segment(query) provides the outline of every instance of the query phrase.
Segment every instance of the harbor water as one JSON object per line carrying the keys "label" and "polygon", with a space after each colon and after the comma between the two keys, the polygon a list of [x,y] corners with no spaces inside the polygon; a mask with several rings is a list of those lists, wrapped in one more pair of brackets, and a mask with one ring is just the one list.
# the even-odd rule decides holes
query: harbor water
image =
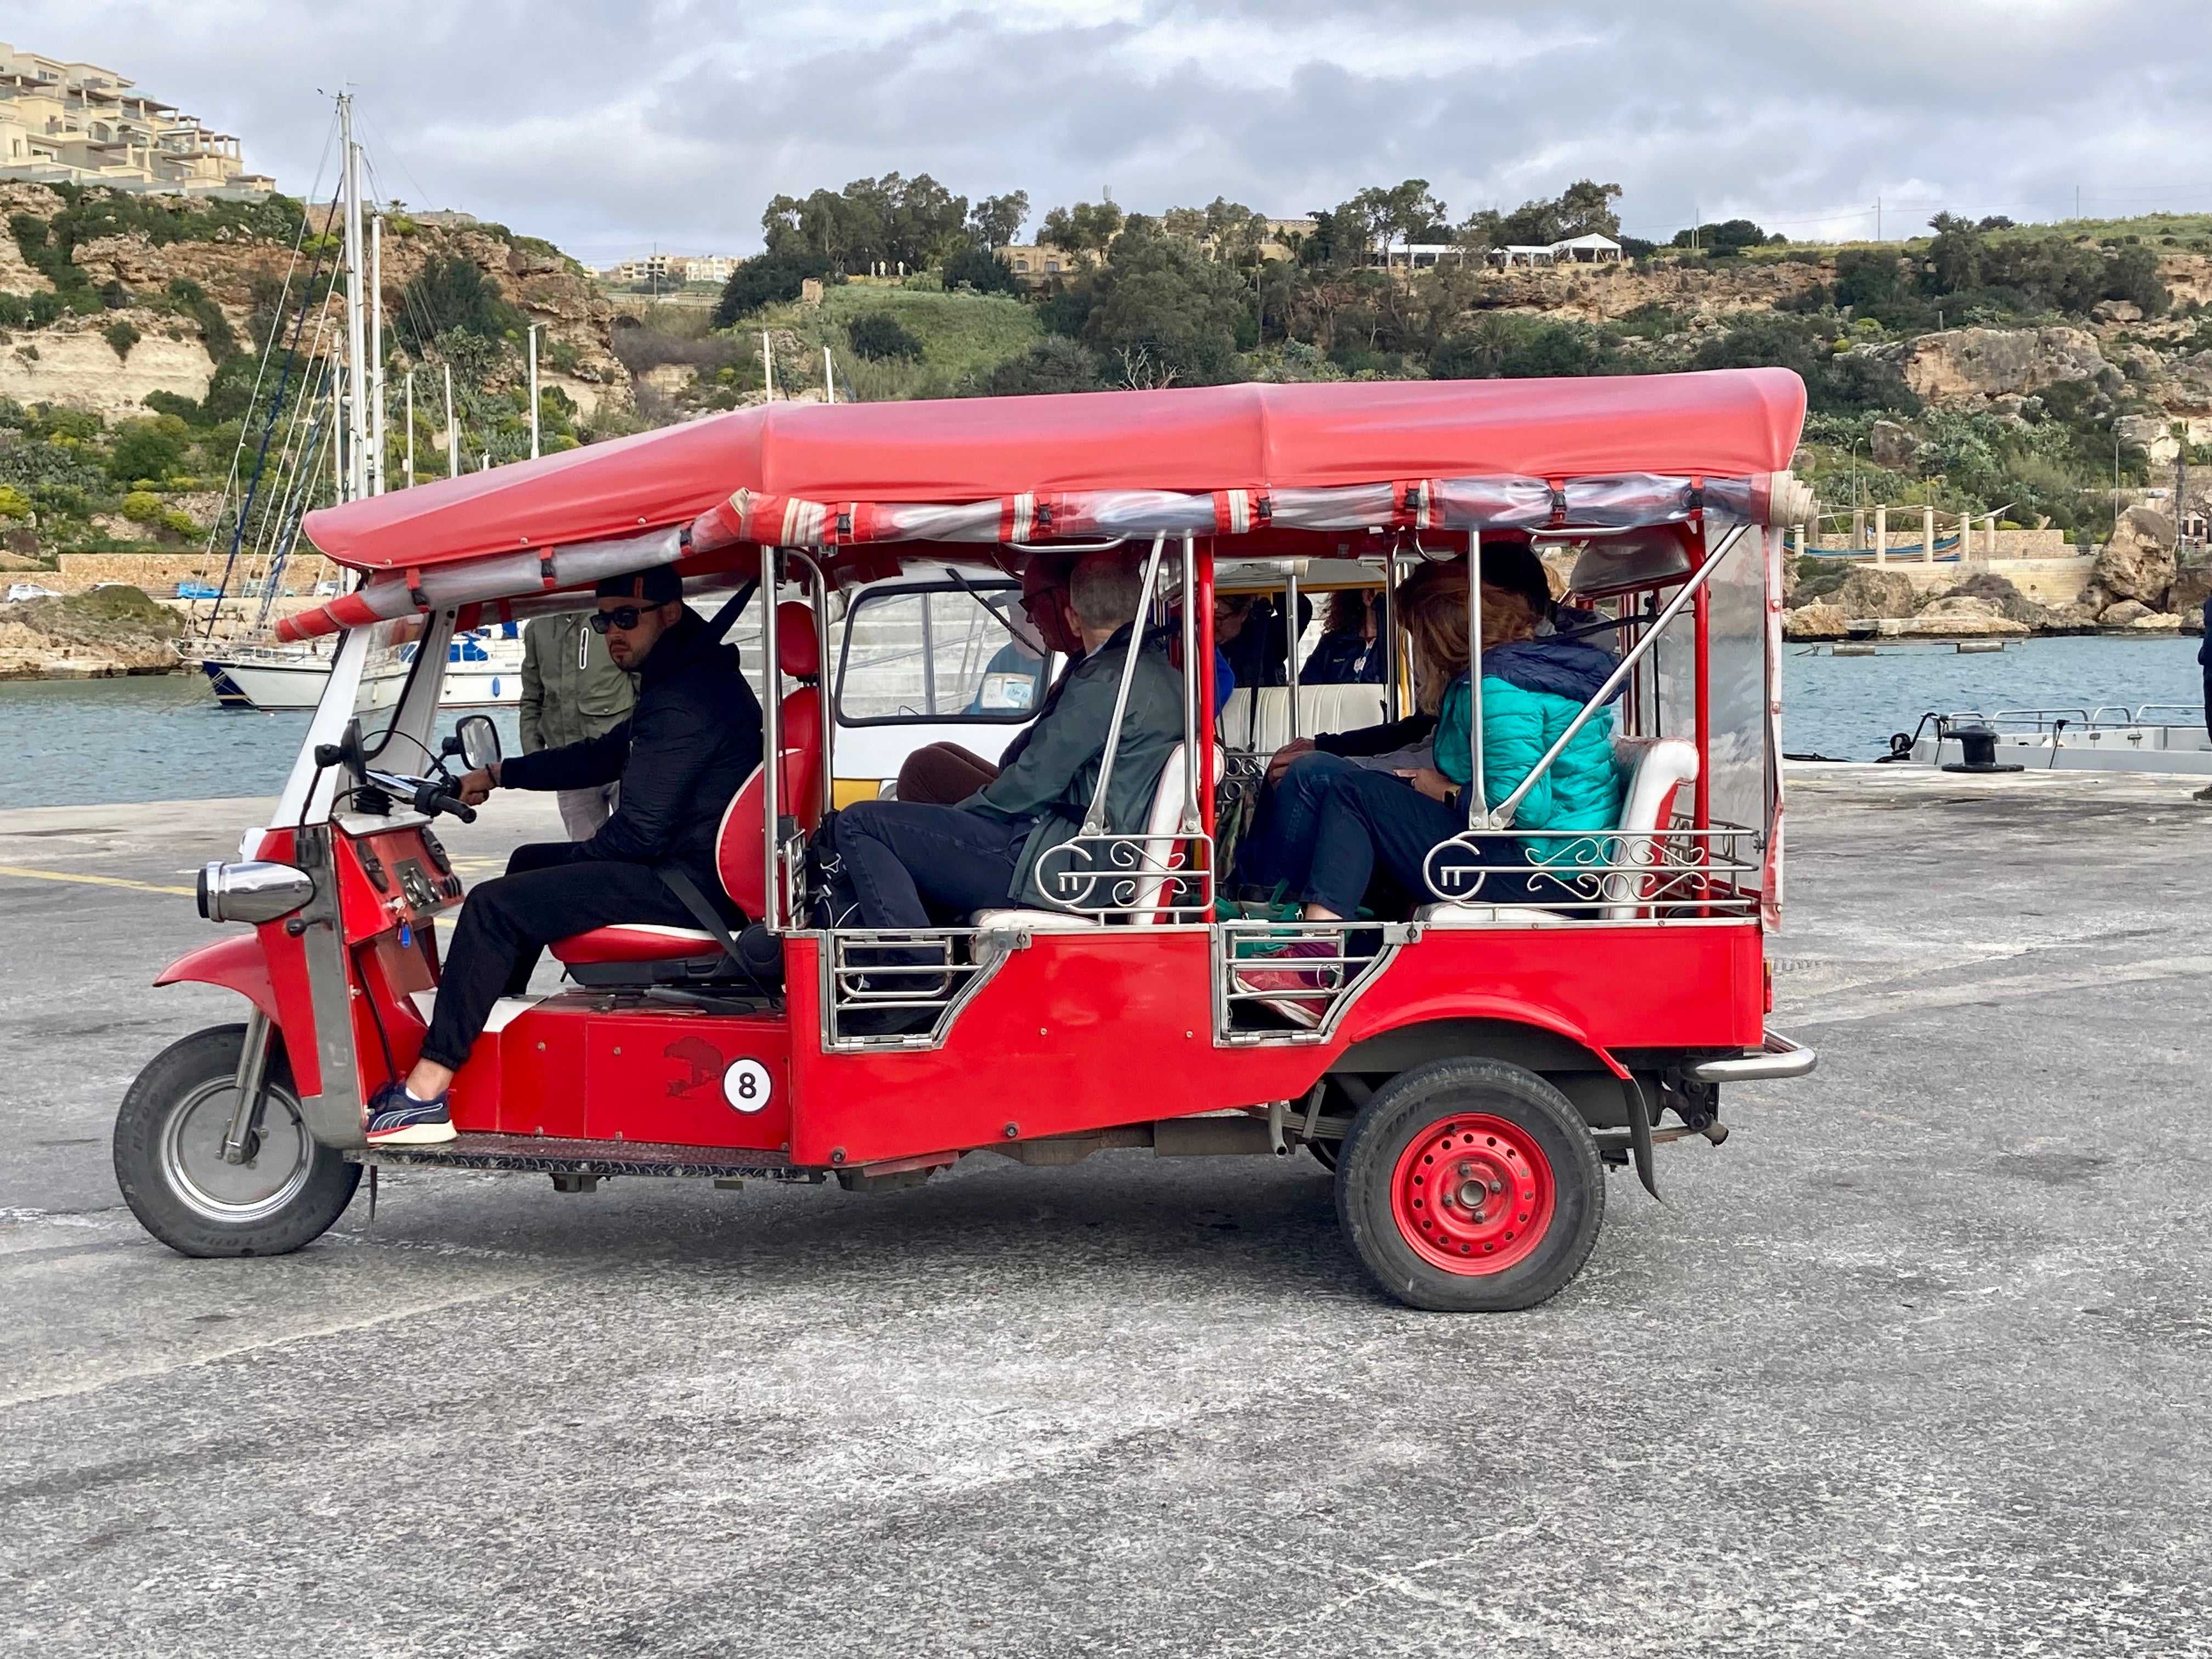
{"label": "harbor water", "polygon": [[[179,675],[102,680],[0,682],[0,808],[275,794],[307,729],[307,715],[221,709],[198,676]],[[1789,751],[1866,760],[1883,751],[1891,732],[1910,730],[1923,712],[2038,708],[2088,710],[2100,705],[2199,702],[2203,687],[2196,638],[2076,637],[2011,643],[2002,653],[1959,654],[1948,645],[1885,646],[1875,657],[1833,657],[1799,645],[1784,648],[1784,745]],[[510,752],[519,745],[514,710],[492,710]]]}

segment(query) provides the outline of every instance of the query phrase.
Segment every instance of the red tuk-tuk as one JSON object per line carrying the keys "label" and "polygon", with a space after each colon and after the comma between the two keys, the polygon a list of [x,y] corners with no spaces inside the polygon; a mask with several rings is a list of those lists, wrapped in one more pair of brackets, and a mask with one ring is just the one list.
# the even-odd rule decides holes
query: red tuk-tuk
{"label": "red tuk-tuk", "polygon": [[[364,576],[356,590],[284,624],[291,638],[340,634],[332,675],[272,819],[201,878],[204,915],[253,926],[186,956],[161,975],[240,991],[248,1018],[173,1045],[132,1085],[115,1133],[122,1190],[148,1230],[186,1255],[296,1250],[338,1219],[366,1164],[544,1172],[565,1192],[623,1174],[908,1187],[980,1151],[1048,1165],[1124,1147],[1165,1157],[1310,1151],[1333,1170],[1343,1231],[1377,1285],[1417,1308],[1500,1310],[1538,1303],[1573,1278],[1595,1242],[1608,1167],[1632,1168],[1653,1192],[1655,1143],[1723,1137],[1718,1086],[1808,1072],[1813,1054],[1764,1029],[1782,873],[1778,665],[1782,532],[1808,505],[1787,471],[1804,414],[1802,384],[1784,370],[1597,380],[1266,386],[967,401],[759,408],[331,508],[307,522],[319,549]],[[729,896],[768,938],[773,964],[740,962],[707,929],[615,926],[556,944],[569,985],[501,1003],[450,1094],[458,1139],[428,1148],[365,1145],[363,1101],[415,1061],[441,975],[434,921],[464,899],[432,820],[456,810],[444,757],[482,764],[497,739],[481,716],[442,743],[432,730],[446,642],[454,629],[589,605],[599,578],[672,562],[690,596],[757,586],[764,761],[723,817],[718,864]],[[1469,790],[1468,828],[1402,912],[1316,923],[1237,896],[1222,876],[1223,839],[1275,749],[1329,701],[1297,684],[1248,688],[1216,719],[1214,588],[1276,591],[1296,617],[1303,591],[1366,584],[1383,605],[1421,562],[1464,559],[1491,532],[1531,536],[1620,664],[1576,720],[1613,719],[1622,821],[1577,839],[1541,903],[1485,892],[1485,864],[1534,777],[1494,808]],[[1123,543],[1142,561],[1145,612],[1183,665],[1183,729],[1140,830],[1109,834],[1097,808],[1044,878],[1053,907],[986,910],[896,936],[820,922],[809,842],[848,785],[836,746],[908,705],[853,692],[832,633],[851,594],[923,568],[1007,587],[1030,559]],[[969,696],[987,664],[925,644],[933,719]],[[1290,1012],[1249,968],[1289,939],[1317,989]],[[1395,628],[1389,673],[1358,693],[1395,714],[1406,696]]]}

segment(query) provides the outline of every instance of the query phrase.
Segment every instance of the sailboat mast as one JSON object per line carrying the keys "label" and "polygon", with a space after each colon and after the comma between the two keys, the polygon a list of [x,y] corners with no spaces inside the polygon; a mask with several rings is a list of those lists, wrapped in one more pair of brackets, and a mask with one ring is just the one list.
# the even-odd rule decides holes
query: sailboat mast
{"label": "sailboat mast", "polygon": [[386,392],[383,337],[383,313],[381,269],[381,243],[384,216],[376,214],[372,223],[368,290],[370,341],[368,376],[370,391],[370,441],[368,453],[369,493],[375,495],[384,494],[386,485]]}
{"label": "sailboat mast", "polygon": [[366,390],[362,253],[362,222],[360,196],[360,150],[353,137],[352,95],[345,93],[339,99],[342,126],[348,353],[344,382],[347,464],[343,472],[345,501],[366,495],[368,448],[364,407]]}
{"label": "sailboat mast", "polygon": [[458,477],[459,453],[459,439],[453,404],[452,375],[450,363],[443,364],[444,402],[448,477]]}
{"label": "sailboat mast", "polygon": [[405,442],[405,487],[411,487],[415,482],[415,447],[414,412],[412,389],[412,367],[406,371],[404,385],[404,396]]}

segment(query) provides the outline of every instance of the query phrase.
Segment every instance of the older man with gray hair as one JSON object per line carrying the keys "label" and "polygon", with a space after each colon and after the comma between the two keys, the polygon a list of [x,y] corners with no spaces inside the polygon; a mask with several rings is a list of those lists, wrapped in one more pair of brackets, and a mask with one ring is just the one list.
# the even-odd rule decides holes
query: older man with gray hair
{"label": "older man with gray hair", "polygon": [[957,923],[971,911],[1010,905],[1064,908],[1036,875],[1039,859],[1078,834],[1097,787],[1127,652],[1138,650],[1105,809],[1106,830],[1123,834],[1142,829],[1160,773],[1182,732],[1182,680],[1162,644],[1144,645],[1137,623],[1142,579],[1133,557],[1118,550],[1086,555],[1070,577],[1070,602],[1086,654],[1056,685],[1034,724],[1009,748],[999,775],[957,806],[890,800],[859,802],[837,815],[836,842],[865,927],[912,930]]}

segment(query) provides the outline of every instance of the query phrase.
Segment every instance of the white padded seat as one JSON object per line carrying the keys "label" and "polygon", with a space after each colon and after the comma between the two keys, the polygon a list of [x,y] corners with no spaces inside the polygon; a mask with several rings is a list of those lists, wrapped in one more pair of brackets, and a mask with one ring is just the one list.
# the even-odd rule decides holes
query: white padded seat
{"label": "white padded seat", "polygon": [[[1670,818],[1678,788],[1697,778],[1699,760],[1694,745],[1684,740],[1616,737],[1613,746],[1616,766],[1625,774],[1622,814],[1616,829],[1639,837],[1617,845],[1607,861],[1650,867],[1656,865],[1656,848],[1648,837]],[[1421,905],[1413,914],[1416,921],[1445,926],[1499,927],[1555,926],[1582,918],[1535,906],[1453,902]],[[1618,872],[1604,879],[1605,905],[1596,913],[1601,921],[1632,920],[1640,914],[1642,877]]]}
{"label": "white padded seat", "polygon": [[[1186,783],[1186,744],[1177,744],[1170,751],[1158,777],[1146,823],[1145,851],[1148,863],[1162,863],[1175,854],[1181,828]],[[980,910],[970,915],[969,925],[984,930],[1024,928],[1034,931],[1072,931],[1105,925],[1104,918],[1041,908]],[[1158,925],[1159,904],[1169,877],[1164,872],[1139,879],[1130,909],[1133,926]],[[1216,777],[1225,769],[1225,757],[1216,745]]]}
{"label": "white padded seat", "polygon": [[[1231,694],[1216,724],[1218,738],[1236,750],[1270,757],[1291,740],[1289,688],[1285,687],[1238,687]],[[1361,730],[1388,720],[1388,688],[1378,684],[1301,685],[1298,695],[1299,727],[1303,735]]]}

